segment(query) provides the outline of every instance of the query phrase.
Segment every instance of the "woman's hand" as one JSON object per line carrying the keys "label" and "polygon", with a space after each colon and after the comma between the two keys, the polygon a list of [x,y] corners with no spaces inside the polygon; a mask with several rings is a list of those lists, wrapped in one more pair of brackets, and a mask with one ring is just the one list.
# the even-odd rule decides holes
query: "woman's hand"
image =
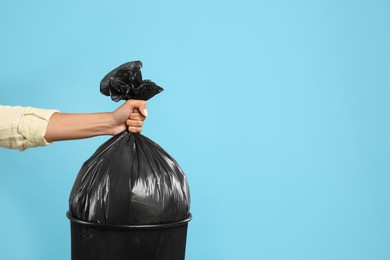
{"label": "woman's hand", "polygon": [[141,133],[142,129],[143,122],[148,114],[147,109],[146,102],[142,100],[128,100],[121,106],[112,113],[114,122],[113,135],[115,135],[127,129],[133,133]]}

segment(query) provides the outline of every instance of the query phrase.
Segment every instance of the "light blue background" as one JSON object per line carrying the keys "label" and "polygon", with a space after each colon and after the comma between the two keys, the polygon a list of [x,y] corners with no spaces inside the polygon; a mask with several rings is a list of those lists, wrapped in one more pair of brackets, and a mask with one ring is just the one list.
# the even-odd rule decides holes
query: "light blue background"
{"label": "light blue background", "polygon": [[[245,1],[47,1],[1,1],[0,5],[0,104],[56,108],[64,112],[94,112],[114,110],[118,105],[99,93],[99,80],[110,70],[124,62],[138,59],[144,62],[143,74],[165,88],[165,92],[148,101],[150,116],[145,123],[143,133],[164,147],[181,165],[188,177],[191,189],[193,218],[188,235],[187,260],[211,259],[328,260],[390,259],[390,1]],[[72,184],[81,165],[108,136],[94,139],[56,143],[48,147],[33,149],[23,152],[0,149],[0,259],[22,259],[53,260],[70,259],[70,230],[65,214]]]}

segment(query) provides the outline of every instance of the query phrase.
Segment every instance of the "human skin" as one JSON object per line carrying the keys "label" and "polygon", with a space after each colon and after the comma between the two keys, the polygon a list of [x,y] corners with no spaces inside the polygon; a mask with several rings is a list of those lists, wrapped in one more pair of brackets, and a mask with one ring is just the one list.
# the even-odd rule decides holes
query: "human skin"
{"label": "human skin", "polygon": [[49,120],[45,136],[46,141],[50,143],[55,141],[79,139],[102,135],[115,135],[127,129],[133,133],[141,133],[143,122],[147,115],[147,109],[146,102],[142,100],[129,100],[112,112],[84,114],[76,114],[54,113]]}

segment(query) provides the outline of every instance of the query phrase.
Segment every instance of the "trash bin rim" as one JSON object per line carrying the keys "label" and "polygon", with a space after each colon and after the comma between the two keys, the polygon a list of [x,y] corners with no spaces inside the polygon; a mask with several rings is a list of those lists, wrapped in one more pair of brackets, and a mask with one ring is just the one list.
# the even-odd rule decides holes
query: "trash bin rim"
{"label": "trash bin rim", "polygon": [[66,215],[69,220],[73,223],[75,223],[88,226],[101,228],[118,229],[155,229],[168,228],[180,226],[185,225],[192,219],[192,214],[190,213],[188,217],[186,219],[179,221],[170,223],[158,224],[136,225],[114,225],[97,223],[85,221],[80,220],[73,217],[70,213],[70,211],[68,211]]}

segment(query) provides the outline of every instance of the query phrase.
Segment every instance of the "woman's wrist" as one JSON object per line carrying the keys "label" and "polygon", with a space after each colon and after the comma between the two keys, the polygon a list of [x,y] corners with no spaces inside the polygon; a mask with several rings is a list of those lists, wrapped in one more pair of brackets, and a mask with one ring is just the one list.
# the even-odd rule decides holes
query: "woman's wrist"
{"label": "woman's wrist", "polygon": [[108,123],[107,124],[108,127],[107,128],[103,134],[111,135],[115,135],[127,129],[125,122],[121,122],[117,121],[115,117],[114,112],[108,112],[106,116],[107,116]]}

